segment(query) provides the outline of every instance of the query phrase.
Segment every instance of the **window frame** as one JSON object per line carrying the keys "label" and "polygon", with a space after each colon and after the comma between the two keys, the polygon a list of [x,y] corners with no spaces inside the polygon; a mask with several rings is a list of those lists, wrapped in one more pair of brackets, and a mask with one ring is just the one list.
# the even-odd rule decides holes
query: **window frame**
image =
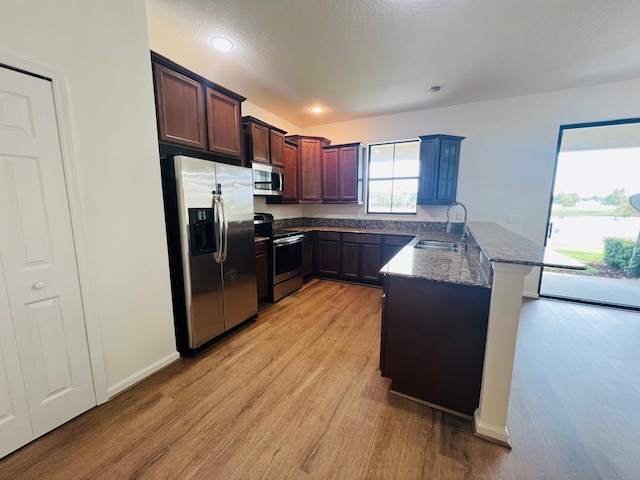
{"label": "window frame", "polygon": [[[383,177],[372,179],[376,181],[415,180],[417,180],[418,184],[416,191],[416,204],[414,212],[371,212],[369,204],[370,198],[370,185],[371,179],[370,175],[371,153],[372,148],[383,145],[394,145],[394,163],[395,161],[395,145],[399,144],[416,142],[420,144],[420,138],[413,138],[401,140],[371,143],[367,145],[367,154],[366,185],[366,202],[365,213],[368,215],[417,215],[418,211],[417,195],[419,186],[421,173],[419,168],[417,176],[401,177]],[[393,186],[392,188],[391,198],[393,201]],[[421,159],[418,155],[418,161]],[[392,203],[390,207],[394,207]]]}

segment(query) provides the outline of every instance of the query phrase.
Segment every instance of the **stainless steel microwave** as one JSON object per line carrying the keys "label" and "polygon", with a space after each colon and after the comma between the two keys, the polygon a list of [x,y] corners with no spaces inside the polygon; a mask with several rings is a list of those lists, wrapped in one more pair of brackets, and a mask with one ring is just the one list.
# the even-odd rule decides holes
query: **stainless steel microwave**
{"label": "stainless steel microwave", "polygon": [[280,167],[266,164],[252,163],[254,191],[253,191],[254,195],[277,196],[282,196],[284,192],[284,169]]}

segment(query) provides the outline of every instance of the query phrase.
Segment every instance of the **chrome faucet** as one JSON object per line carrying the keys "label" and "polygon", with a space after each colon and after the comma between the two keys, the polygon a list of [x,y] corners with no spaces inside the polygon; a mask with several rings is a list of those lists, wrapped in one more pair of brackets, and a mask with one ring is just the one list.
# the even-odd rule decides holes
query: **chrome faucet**
{"label": "chrome faucet", "polygon": [[463,229],[461,237],[461,241],[463,245],[466,238],[467,230],[467,209],[465,205],[459,202],[454,202],[448,206],[447,211],[447,225],[446,229],[447,233],[451,233],[450,209],[458,205],[462,207],[464,212],[464,222]]}

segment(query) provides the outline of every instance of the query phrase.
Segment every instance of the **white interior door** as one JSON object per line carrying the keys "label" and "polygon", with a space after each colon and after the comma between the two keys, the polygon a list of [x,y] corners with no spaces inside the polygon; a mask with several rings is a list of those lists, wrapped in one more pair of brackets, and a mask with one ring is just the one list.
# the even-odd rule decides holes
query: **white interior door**
{"label": "white interior door", "polygon": [[51,86],[50,82],[0,67],[0,253],[10,310],[34,437],[40,436],[95,405],[95,400],[67,195]]}
{"label": "white interior door", "polygon": [[6,288],[1,257],[0,260],[0,458],[32,440],[33,435],[23,382],[21,368]]}

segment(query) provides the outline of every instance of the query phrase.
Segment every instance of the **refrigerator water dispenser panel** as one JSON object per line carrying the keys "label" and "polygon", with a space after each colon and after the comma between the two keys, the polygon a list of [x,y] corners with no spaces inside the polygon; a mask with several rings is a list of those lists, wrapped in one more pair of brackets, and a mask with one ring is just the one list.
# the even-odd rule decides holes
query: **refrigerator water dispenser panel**
{"label": "refrigerator water dispenser panel", "polygon": [[214,221],[213,208],[188,208],[189,222],[190,250],[191,256],[203,255],[217,251],[217,247],[214,232]]}

